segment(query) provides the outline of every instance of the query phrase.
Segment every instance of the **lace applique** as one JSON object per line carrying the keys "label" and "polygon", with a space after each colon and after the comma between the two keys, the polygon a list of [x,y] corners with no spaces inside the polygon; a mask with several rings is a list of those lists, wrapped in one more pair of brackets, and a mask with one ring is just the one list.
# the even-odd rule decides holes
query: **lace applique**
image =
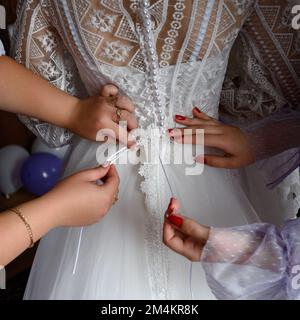
{"label": "lace applique", "polygon": [[38,67],[37,66],[39,72],[44,78],[50,80],[48,81],[52,81],[59,77],[61,75],[61,71],[57,68],[57,66],[54,61],[48,61],[50,62],[44,61],[42,61]]}
{"label": "lace applique", "polygon": [[53,34],[50,30],[46,30],[46,32],[40,36],[37,37],[37,38],[40,42],[41,43],[41,47],[45,50],[46,53],[52,52],[57,46],[57,44],[55,38]]}
{"label": "lace applique", "polygon": [[90,14],[90,23],[92,27],[98,29],[102,32],[104,33],[108,32],[112,32],[114,27],[115,27],[116,23],[117,16],[115,15],[109,15],[106,11],[102,10],[93,10],[93,13]]}
{"label": "lace applique", "polygon": [[112,10],[112,11],[117,13],[120,14],[122,13],[122,10],[120,4],[120,0],[101,0],[101,4],[108,9]]}
{"label": "lace applique", "polygon": [[293,108],[298,108],[300,99],[300,77],[299,70],[300,56],[298,48],[299,42],[299,33],[295,32],[291,27],[291,2],[287,0],[278,0],[274,1],[264,0],[258,0],[254,10],[245,23],[242,34],[241,32],[233,50],[221,97],[221,109],[224,116],[233,116],[240,122],[252,122],[269,115],[282,109],[286,105]]}
{"label": "lace applique", "polygon": [[[19,11],[16,31],[15,56],[17,61],[24,64],[32,69],[36,73],[40,75],[59,88],[73,95],[81,96],[85,94],[84,90],[78,76],[74,61],[66,51],[56,31],[48,21],[49,13],[45,9],[49,1],[40,2],[36,0],[25,3],[23,7],[19,7]],[[20,116],[21,121],[36,135],[41,137],[46,143],[53,147],[57,147],[69,143],[73,136],[68,130],[47,124],[37,119]],[[54,20],[56,18],[52,15]]]}
{"label": "lace applique", "polygon": [[[154,299],[168,299],[168,285],[167,281],[168,277],[168,254],[167,249],[163,244],[161,240],[161,236],[163,228],[164,214],[165,209],[168,202],[168,196],[169,192],[160,163],[159,157],[160,152],[159,151],[153,154],[155,154],[154,164],[142,164],[138,173],[145,179],[141,184],[141,189],[146,198],[145,201],[149,214],[148,220],[145,230],[146,234],[145,238],[146,242],[148,266],[149,266],[149,277]],[[161,137],[159,131],[148,130],[148,132],[141,140],[141,147],[144,144],[148,144],[150,139],[152,146],[159,146]],[[159,188],[160,192],[156,192]]]}
{"label": "lace applique", "polygon": [[104,50],[101,56],[105,57],[106,59],[111,60],[118,62],[125,62],[129,55],[130,51],[133,47],[124,45],[119,41],[108,42],[108,41],[104,44],[103,50]]}
{"label": "lace applique", "polygon": [[130,8],[133,12],[137,12],[135,11],[137,10],[139,6],[139,2],[141,1],[137,0],[130,0]]}
{"label": "lace applique", "polygon": [[[291,29],[292,23],[292,10],[293,4],[288,2],[290,2],[290,0],[288,0],[284,2],[286,3],[282,5],[285,7],[283,8],[282,13],[280,18],[280,22],[282,26],[288,29]],[[276,11],[277,16],[278,15],[278,11]]]}
{"label": "lace applique", "polygon": [[178,38],[180,29],[181,29],[182,25],[182,21],[184,17],[184,10],[186,7],[184,3],[186,1],[182,0],[178,0],[174,6],[175,11],[174,12],[172,17],[173,19],[170,25],[170,28],[167,33],[167,37],[164,40],[164,44],[162,47],[162,51],[160,55],[161,61],[160,60],[160,65],[161,67],[165,67],[169,65],[169,61],[171,58],[171,54],[170,54],[174,49],[174,47],[173,47],[176,42],[176,38]]}
{"label": "lace applique", "polygon": [[231,1],[235,6],[237,9],[237,13],[240,15],[245,14],[245,12],[248,12],[250,8],[253,4],[253,0],[231,0]]}

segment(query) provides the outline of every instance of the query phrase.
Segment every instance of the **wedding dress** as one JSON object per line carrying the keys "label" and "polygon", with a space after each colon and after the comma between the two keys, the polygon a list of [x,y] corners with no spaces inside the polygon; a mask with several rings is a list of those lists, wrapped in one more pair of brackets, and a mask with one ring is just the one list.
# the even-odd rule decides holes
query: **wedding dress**
{"label": "wedding dress", "polygon": [[[16,59],[67,92],[80,96],[96,94],[101,86],[107,83],[115,83],[135,104],[140,127],[146,129],[141,144],[151,141],[155,147],[161,137],[153,128],[174,128],[174,114],[191,115],[192,106],[198,105],[205,112],[214,117],[218,117],[219,101],[231,48],[240,30],[254,5],[253,0],[196,0],[192,1],[176,0],[141,1],[75,0],[70,1],[30,0],[20,5],[15,44]],[[179,197],[182,204],[182,212],[205,224],[220,227],[239,225],[260,220],[240,183],[242,179],[228,170],[219,170],[206,167],[201,175],[186,175],[186,165],[171,164],[162,166],[161,160],[168,151],[165,143],[156,154],[156,163],[117,165],[121,180],[119,200],[101,222],[93,226],[84,228],[62,228],[52,231],[41,241],[34,263],[25,295],[26,299],[214,299],[207,285],[201,265],[191,263],[167,249],[162,242],[162,224],[170,196]],[[38,135],[43,137],[50,145],[60,145],[72,141],[73,145],[65,175],[97,165],[96,156],[104,158],[105,145],[88,141],[74,137],[63,128],[57,128],[34,119],[22,117],[23,121]],[[278,202],[273,193],[268,202],[275,213]],[[265,189],[259,196],[265,197],[269,190]]]}

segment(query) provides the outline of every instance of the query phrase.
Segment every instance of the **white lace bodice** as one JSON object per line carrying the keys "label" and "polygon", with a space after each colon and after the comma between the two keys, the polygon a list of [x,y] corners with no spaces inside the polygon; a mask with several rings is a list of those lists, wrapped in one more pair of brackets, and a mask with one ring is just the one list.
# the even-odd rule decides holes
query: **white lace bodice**
{"label": "white lace bodice", "polygon": [[[252,0],[205,1],[161,1],[151,1],[150,13],[152,18],[159,66],[163,68],[175,65],[173,72],[167,71],[169,87],[168,100],[172,106],[185,105],[188,111],[197,90],[192,92],[188,73],[178,78],[178,73],[185,73],[179,69],[186,69],[183,63],[205,59],[204,68],[208,59],[222,53],[221,60],[225,69],[227,61],[226,43],[230,47],[247,16],[247,18],[235,44],[221,95],[221,108],[222,114],[243,122],[252,121],[280,110],[286,103],[296,109],[300,96],[299,73],[299,33],[291,29],[291,12],[292,0],[257,0],[255,6]],[[99,75],[99,68],[111,67],[112,75],[118,74],[118,81],[123,82],[127,90],[141,83],[141,76],[133,76],[146,71],[140,36],[137,31],[139,1],[91,1],[86,0],[70,1],[49,1],[33,0],[24,2],[19,8],[18,35],[15,49],[17,60],[25,64],[60,88],[73,94],[82,95],[82,86],[77,75],[72,56],[76,58],[76,63],[80,70],[94,70],[98,75],[85,77],[85,72],[81,72],[84,82],[95,85],[115,81],[108,76]],[[40,122],[36,119],[23,118],[27,125],[37,134],[43,137],[49,144],[60,145],[68,142],[72,135],[62,129],[56,128]],[[202,99],[204,94],[198,99],[200,107],[216,115],[218,109]],[[198,79],[202,78],[202,83],[193,82],[195,88],[201,88],[206,80],[198,72]],[[142,113],[150,122],[149,111],[144,109]],[[210,93],[211,97],[216,91],[217,83]],[[132,87],[127,80],[131,76]],[[124,79],[119,78],[121,72]],[[175,94],[179,89],[181,94]],[[222,79],[218,76],[217,82]]]}
{"label": "white lace bodice", "polygon": [[[167,112],[170,115],[166,124],[170,127],[174,125],[173,118],[174,114],[190,115],[192,110],[193,106],[197,105],[202,106],[202,110],[215,117],[218,117],[218,107],[219,99],[225,72],[224,65],[227,57],[222,55],[216,58],[207,59],[205,65],[198,61],[187,63],[182,67],[177,77],[182,78],[188,74],[191,79],[196,79],[200,68],[202,69],[203,75],[198,80],[195,86],[190,92],[181,89],[176,91],[176,101],[171,107],[171,85],[174,72],[174,66],[165,67],[162,73],[161,71],[158,76],[159,86],[159,91],[166,106]],[[115,68],[111,66],[103,65],[99,67],[100,74],[108,78],[114,83],[135,102],[136,108],[136,114],[141,128],[147,128],[152,125],[155,121],[153,113],[153,104],[148,102],[151,101],[151,93],[148,87],[144,74],[139,73],[123,67],[119,68]],[[89,89],[92,92],[97,92],[97,87]]]}
{"label": "white lace bodice", "polygon": [[[110,1],[78,0],[68,1],[26,1],[20,8],[18,27],[19,34],[15,51],[17,59],[62,89],[75,94],[82,94],[81,84],[77,80],[74,59],[82,80],[90,94],[97,92],[100,85],[110,82],[116,83],[125,93],[131,97],[137,106],[137,115],[142,127],[153,125],[155,121],[155,90],[167,118],[163,126],[172,125],[174,113],[189,115],[194,104],[212,115],[217,116],[220,93],[227,65],[228,56],[234,41],[254,2],[250,0],[239,1],[231,0],[211,0],[199,1],[168,0],[151,1],[148,8],[150,20],[152,37],[148,39],[142,5],[143,1]],[[55,145],[67,142],[70,137],[65,131],[39,122],[35,119],[30,120],[23,117],[27,125],[51,144]],[[155,57],[157,63],[158,83],[151,83],[152,79],[149,75],[153,66],[149,66]],[[153,47],[156,57],[146,56],[150,52],[149,41]],[[157,86],[157,91],[152,88]]]}

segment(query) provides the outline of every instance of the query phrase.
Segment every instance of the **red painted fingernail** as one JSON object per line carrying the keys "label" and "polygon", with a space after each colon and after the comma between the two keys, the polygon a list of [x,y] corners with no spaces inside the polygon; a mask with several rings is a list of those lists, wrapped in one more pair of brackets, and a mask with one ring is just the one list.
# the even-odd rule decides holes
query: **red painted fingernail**
{"label": "red painted fingernail", "polygon": [[186,117],[180,115],[176,115],[175,117],[177,121],[178,120],[181,121],[186,119]]}
{"label": "red painted fingernail", "polygon": [[178,228],[182,228],[181,227],[183,223],[183,218],[182,218],[179,216],[172,214],[168,216],[167,219],[170,223],[178,227]]}
{"label": "red painted fingernail", "polygon": [[169,136],[170,135],[171,135],[173,131],[173,129],[168,129]]}
{"label": "red painted fingernail", "polygon": [[199,113],[201,113],[201,110],[197,107],[193,108]]}

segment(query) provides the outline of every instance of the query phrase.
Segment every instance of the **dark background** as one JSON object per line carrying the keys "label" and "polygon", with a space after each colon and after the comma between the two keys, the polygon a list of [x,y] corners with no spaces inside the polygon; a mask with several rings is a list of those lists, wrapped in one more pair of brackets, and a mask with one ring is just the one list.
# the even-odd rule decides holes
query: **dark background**
{"label": "dark background", "polygon": [[[0,300],[17,300],[22,299],[23,293],[25,287],[35,251],[35,248],[31,250],[28,250],[12,263],[6,267],[7,277],[8,281],[7,286],[7,290],[0,290]],[[2,111],[0,111],[0,148],[7,145],[13,144],[17,144],[29,149],[32,143],[34,136],[18,119],[16,115]],[[22,190],[9,199],[5,199],[3,195],[0,194],[0,212],[10,207],[16,206],[20,203],[30,200],[33,197]],[[0,0],[0,5],[2,5],[6,8],[7,20],[7,24],[11,24],[15,22],[16,18],[16,8],[17,0]],[[9,37],[6,30],[0,30],[0,37],[4,44],[6,52],[8,55],[10,51]]]}

